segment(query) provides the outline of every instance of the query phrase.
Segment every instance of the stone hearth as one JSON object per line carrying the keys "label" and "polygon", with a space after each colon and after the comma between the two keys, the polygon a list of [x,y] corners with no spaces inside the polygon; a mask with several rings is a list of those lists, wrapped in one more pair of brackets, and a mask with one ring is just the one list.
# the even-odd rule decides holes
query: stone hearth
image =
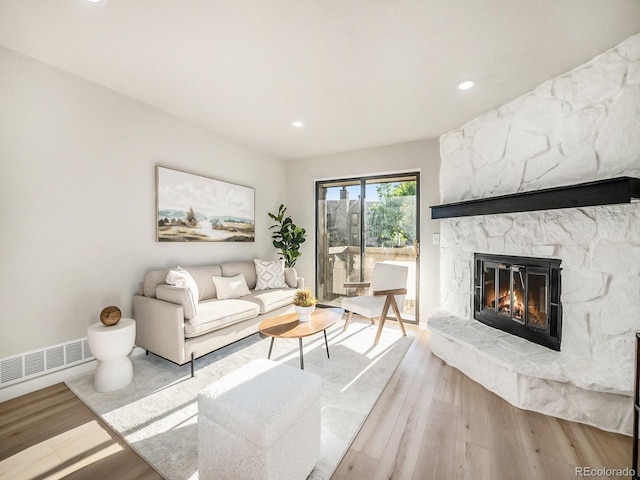
{"label": "stone hearth", "polygon": [[435,313],[429,320],[428,327],[432,332],[431,347],[434,354],[517,407],[591,425],[614,432],[629,433],[632,425],[632,409],[628,405],[633,393],[626,378],[620,373],[604,368],[598,368],[586,360],[562,354],[531,342],[488,326],[472,319],[463,319],[441,311]]}
{"label": "stone hearth", "polygon": [[[634,332],[640,329],[640,203],[446,219],[441,221],[441,311],[429,319],[434,353],[517,406],[615,431],[630,434],[634,361]],[[468,124],[441,137],[441,203],[448,203],[623,176],[640,177],[640,52],[640,35],[636,35],[577,69],[549,81],[532,92],[478,118]],[[557,353],[473,321],[473,252],[507,255],[557,258],[562,260],[562,296],[563,318],[561,351]]]}

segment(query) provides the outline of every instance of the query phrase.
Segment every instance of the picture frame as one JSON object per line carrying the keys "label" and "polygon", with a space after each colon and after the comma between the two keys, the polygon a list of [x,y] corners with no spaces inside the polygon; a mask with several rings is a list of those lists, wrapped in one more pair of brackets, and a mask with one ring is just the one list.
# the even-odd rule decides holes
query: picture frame
{"label": "picture frame", "polygon": [[235,184],[158,165],[156,169],[156,242],[255,242],[255,188]]}

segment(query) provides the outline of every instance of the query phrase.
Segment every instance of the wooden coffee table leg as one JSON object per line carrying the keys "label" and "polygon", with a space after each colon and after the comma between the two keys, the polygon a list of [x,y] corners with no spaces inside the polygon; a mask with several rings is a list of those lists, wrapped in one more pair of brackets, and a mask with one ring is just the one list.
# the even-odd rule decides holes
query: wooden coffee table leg
{"label": "wooden coffee table leg", "polygon": [[302,339],[300,336],[299,341],[300,360],[300,367],[303,371],[304,370],[303,351]]}
{"label": "wooden coffee table leg", "polygon": [[327,353],[327,357],[330,358],[329,351],[329,347],[327,337],[326,330],[327,329],[323,330],[325,342]]}
{"label": "wooden coffee table leg", "polygon": [[275,337],[271,337],[271,340],[268,355],[268,359],[270,359],[272,352],[273,345],[274,343]]}

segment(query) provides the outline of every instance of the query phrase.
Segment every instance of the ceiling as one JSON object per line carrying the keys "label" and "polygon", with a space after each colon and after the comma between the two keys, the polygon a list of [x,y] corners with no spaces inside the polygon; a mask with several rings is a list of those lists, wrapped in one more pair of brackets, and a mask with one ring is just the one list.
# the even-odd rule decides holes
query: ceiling
{"label": "ceiling", "polygon": [[[105,0],[97,6],[84,0],[0,0],[0,45],[32,57],[139,100],[272,155],[292,159],[436,137],[532,89],[548,79],[568,71],[640,31],[640,0],[201,0]],[[469,78],[477,84],[470,91],[457,91],[456,84]],[[303,121],[304,128],[291,127],[293,120]]]}

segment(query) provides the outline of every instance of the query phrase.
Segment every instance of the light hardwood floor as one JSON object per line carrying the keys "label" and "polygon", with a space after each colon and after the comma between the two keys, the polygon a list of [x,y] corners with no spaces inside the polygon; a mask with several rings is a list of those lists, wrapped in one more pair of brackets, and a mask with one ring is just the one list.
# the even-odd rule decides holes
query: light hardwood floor
{"label": "light hardwood floor", "polygon": [[[429,332],[408,325],[408,332],[415,340],[331,479],[403,479],[428,480],[465,479],[488,480],[539,479],[550,480],[584,478],[575,474],[576,467],[603,468],[626,468],[631,464],[631,438],[515,408],[432,355],[429,345]],[[106,426],[63,385],[59,384],[25,396],[0,404],[0,479],[90,478],[95,479],[157,479],[161,477]]]}
{"label": "light hardwood floor", "polygon": [[591,478],[576,474],[576,467],[605,468],[623,468],[631,466],[632,437],[605,432],[596,428],[516,408],[434,356],[429,347],[430,332],[412,327],[410,333],[416,338],[333,476],[332,480],[367,478],[371,479],[456,480],[460,479],[493,480],[533,479],[548,480]]}
{"label": "light hardwood floor", "polygon": [[0,479],[91,479],[95,480],[110,479],[163,479],[160,475],[144,461],[111,430],[63,384],[58,384],[0,404]]}

